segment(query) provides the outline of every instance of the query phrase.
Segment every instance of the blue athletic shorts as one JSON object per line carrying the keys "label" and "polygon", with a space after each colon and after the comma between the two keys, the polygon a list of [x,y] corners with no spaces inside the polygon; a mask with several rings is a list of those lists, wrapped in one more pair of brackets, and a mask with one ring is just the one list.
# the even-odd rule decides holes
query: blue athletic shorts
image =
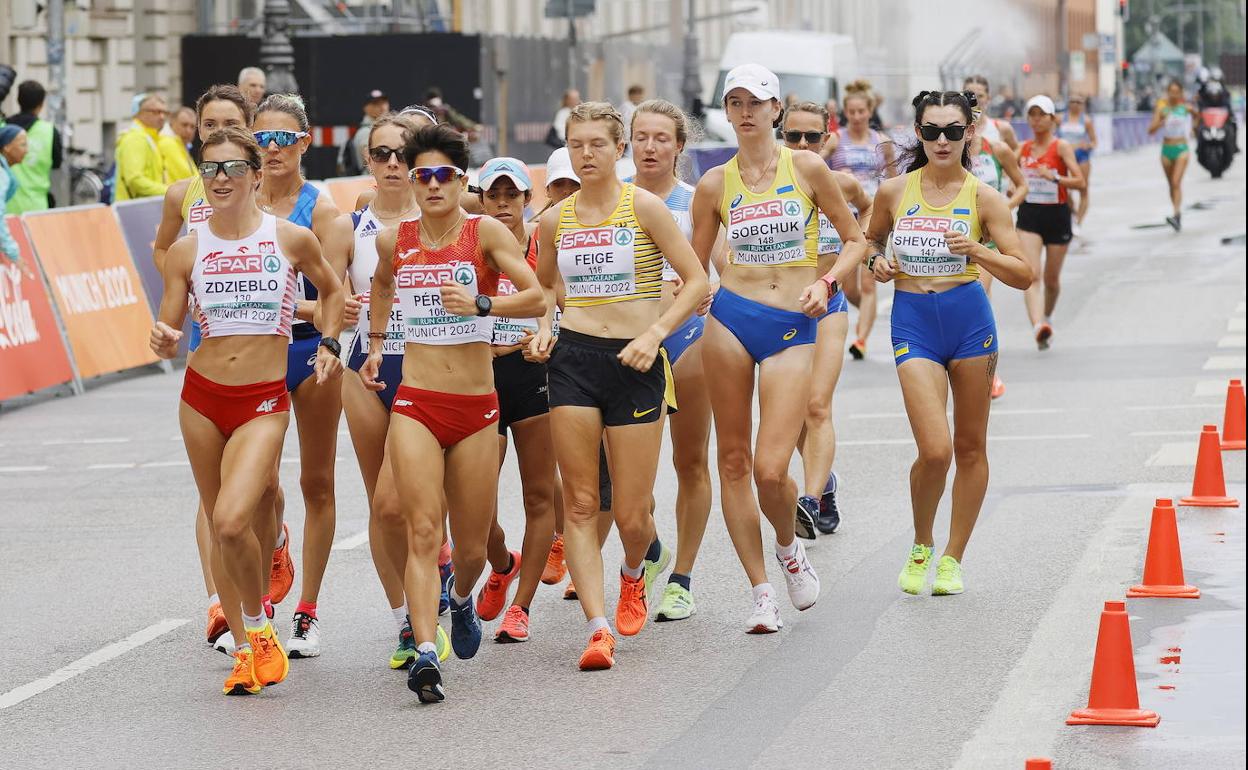
{"label": "blue athletic shorts", "polygon": [[199,324],[192,321],[190,328],[190,332],[188,344],[188,352],[195,352],[201,343],[202,339],[202,335]]}
{"label": "blue athletic shorts", "polygon": [[912,358],[924,358],[946,366],[952,360],[978,357],[994,353],[999,350],[995,322],[990,303],[981,283],[974,280],[943,292],[919,294],[895,291],[891,317],[891,333],[895,362],[899,365]]}
{"label": "blue athletic shorts", "polygon": [[[374,392],[389,412],[402,379],[403,354],[394,355],[383,355],[379,373],[378,380],[385,383],[385,389]],[[367,337],[362,337],[353,345],[347,364],[348,368],[358,373],[367,357]]]}
{"label": "blue athletic shorts", "polygon": [[695,313],[663,341],[662,345],[667,352],[670,364],[674,367],[682,354],[703,336],[705,325],[705,317]]}
{"label": "blue athletic shorts", "polygon": [[314,367],[321,336],[317,335],[301,338],[293,338],[291,343],[288,347],[288,359],[286,379],[287,391],[293,393],[307,378],[314,376]]}
{"label": "blue athletic shorts", "polygon": [[734,335],[757,364],[791,346],[814,343],[816,334],[816,320],[801,313],[783,310],[750,300],[721,287],[716,293],[709,312]]}
{"label": "blue athletic shorts", "polygon": [[845,294],[843,290],[839,290],[836,294],[829,297],[827,305],[827,312],[817,320],[821,321],[835,313],[848,312],[848,302]]}
{"label": "blue athletic shorts", "polygon": [[1076,161],[1081,164],[1090,160],[1092,152],[1088,149],[1075,149],[1075,155]]}

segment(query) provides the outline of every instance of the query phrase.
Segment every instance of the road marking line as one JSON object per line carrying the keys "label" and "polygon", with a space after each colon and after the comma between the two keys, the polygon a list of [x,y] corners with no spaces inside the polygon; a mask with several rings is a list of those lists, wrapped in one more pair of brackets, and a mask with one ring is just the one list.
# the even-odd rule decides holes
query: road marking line
{"label": "road marking line", "polygon": [[137,467],[146,468],[176,467],[185,466],[189,466],[189,460],[175,460],[173,461],[158,461],[143,463]]}
{"label": "road marking line", "polygon": [[1227,332],[1234,333],[1243,333],[1248,331],[1248,319],[1242,317],[1229,319],[1227,323]]}
{"label": "road marking line", "polygon": [[1246,335],[1242,334],[1233,334],[1224,336],[1218,341],[1217,346],[1219,349],[1234,348],[1244,348],[1246,345]]}
{"label": "road marking line", "polygon": [[369,541],[369,533],[367,529],[342,540],[334,544],[330,550],[352,550]]}
{"label": "road marking line", "polygon": [[45,465],[41,465],[37,466],[0,466],[0,473],[9,473],[32,472],[48,470],[49,466]]}
{"label": "road marking line", "polygon": [[1248,364],[1248,357],[1242,355],[1238,356],[1230,355],[1232,356],[1213,356],[1209,358],[1202,368],[1207,371],[1212,370],[1244,370]]}
{"label": "road marking line", "polygon": [[1191,467],[1195,465],[1197,452],[1197,441],[1187,441],[1185,442],[1171,442],[1163,444],[1145,463],[1147,467]]}
{"label": "road marking line", "polygon": [[[1014,409],[1004,408],[1000,409],[992,408],[991,415],[995,416],[999,415],[1010,416],[1052,414],[1060,414],[1069,411],[1063,408],[1020,408]],[[907,417],[906,412],[888,412],[886,413],[857,413],[849,415],[849,419],[898,419]],[[947,415],[952,413],[947,411]]]}
{"label": "road marking line", "polygon": [[103,438],[71,439],[58,439],[42,441],[40,445],[47,446],[69,445],[80,444],[116,444],[129,442],[131,439],[127,437],[107,437]]}
{"label": "road marking line", "polygon": [[1222,409],[1224,405],[1216,404],[1167,404],[1165,405],[1156,405],[1128,406],[1124,408],[1129,411],[1147,411],[1170,410],[1197,409]]}
{"label": "road marking line", "polygon": [[88,470],[121,469],[129,469],[137,467],[137,463],[101,463],[87,466]]}
{"label": "road marking line", "polygon": [[118,657],[146,643],[189,623],[189,619],[166,619],[137,632],[126,638],[108,645],[73,662],[36,681],[20,686],[0,695],[0,710],[13,706],[42,693],[91,669]]}
{"label": "road marking line", "polygon": [[1191,436],[1192,430],[1185,430],[1183,431],[1142,431],[1132,432],[1128,435],[1131,437],[1155,437],[1178,436]]}

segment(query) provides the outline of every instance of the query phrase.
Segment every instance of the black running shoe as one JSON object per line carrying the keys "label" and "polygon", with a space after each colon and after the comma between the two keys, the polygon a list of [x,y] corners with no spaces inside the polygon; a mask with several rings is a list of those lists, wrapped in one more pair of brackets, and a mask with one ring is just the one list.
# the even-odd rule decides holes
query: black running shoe
{"label": "black running shoe", "polygon": [[802,496],[798,498],[795,520],[795,532],[797,537],[807,540],[815,540],[817,536],[816,525],[816,520],[819,514],[819,502],[816,498],[809,496]]}

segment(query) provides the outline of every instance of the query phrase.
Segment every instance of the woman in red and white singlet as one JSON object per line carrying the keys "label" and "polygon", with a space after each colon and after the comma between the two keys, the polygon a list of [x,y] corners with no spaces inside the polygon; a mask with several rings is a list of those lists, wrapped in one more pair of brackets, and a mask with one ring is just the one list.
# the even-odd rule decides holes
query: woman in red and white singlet
{"label": "woman in red and white singlet", "polygon": [[166,254],[164,293],[158,320],[150,336],[151,347],[162,359],[175,357],[189,298],[195,299],[203,341],[187,369],[179,413],[182,435],[213,537],[213,570],[222,602],[241,604],[242,628],[230,629],[240,644],[235,653],[235,666],[225,684],[225,694],[255,693],[286,678],[288,661],[262,605],[268,586],[268,571],[257,534],[256,507],[277,464],[289,419],[290,400],[285,383],[287,352],[295,306],[297,273],[305,275],[319,289],[325,339],[317,350],[314,371],[318,383],[334,379],[343,372],[336,341],[343,317],[344,289],[309,231],[259,211],[254,194],[261,174],[260,150],[251,135],[235,127],[211,134],[204,143],[199,169],[213,213],[205,226],[177,241]]}
{"label": "woman in red and white singlet", "polygon": [[[427,126],[409,135],[403,150],[422,218],[385,229],[376,239],[379,261],[373,275],[370,302],[388,308],[397,294],[404,321],[405,349],[401,384],[394,398],[387,447],[409,534],[405,585],[418,658],[409,671],[408,685],[424,703],[443,700],[444,695],[436,651],[436,632],[439,592],[438,554],[442,539],[443,513],[449,510],[455,575],[450,586],[452,648],[460,659],[475,656],[483,633],[470,594],[483,570],[497,484],[499,403],[494,383],[491,349],[492,321],[484,316],[532,318],[546,314],[545,297],[515,238],[505,225],[491,218],[465,215],[458,202],[465,189],[469,152],[464,138],[449,126]],[[389,315],[374,314],[369,331],[370,352],[359,373],[366,387],[376,386]],[[500,274],[506,272],[518,291],[513,295],[496,297]]]}

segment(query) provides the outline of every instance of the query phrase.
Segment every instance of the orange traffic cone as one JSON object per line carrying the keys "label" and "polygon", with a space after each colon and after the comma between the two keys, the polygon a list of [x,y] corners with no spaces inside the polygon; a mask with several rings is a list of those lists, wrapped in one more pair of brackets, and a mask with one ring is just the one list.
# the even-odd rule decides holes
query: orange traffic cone
{"label": "orange traffic cone", "polygon": [[1215,425],[1204,425],[1201,434],[1192,492],[1191,496],[1180,499],[1180,506],[1207,507],[1238,507],[1239,501],[1227,496],[1221,458],[1220,443]]}
{"label": "orange traffic cone", "polygon": [[1032,757],[1034,758],[1027,758],[1025,762],[1025,770],[1052,770],[1052,761],[1048,758]]}
{"label": "orange traffic cone", "polygon": [[1248,445],[1246,438],[1246,432],[1245,397],[1245,393],[1242,380],[1234,379],[1229,382],[1225,407],[1221,445],[1221,450],[1245,450]]}
{"label": "orange traffic cone", "polygon": [[1199,588],[1184,584],[1184,575],[1174,506],[1171,499],[1157,499],[1153,511],[1144,571],[1143,583],[1130,588],[1125,595],[1130,598],[1151,597],[1176,598],[1200,598]]}
{"label": "orange traffic cone", "polygon": [[1154,711],[1140,710],[1133,657],[1133,646],[1124,601],[1106,601],[1102,612],[1092,673],[1088,707],[1072,712],[1066,721],[1067,725],[1111,725],[1155,727],[1161,719]]}

